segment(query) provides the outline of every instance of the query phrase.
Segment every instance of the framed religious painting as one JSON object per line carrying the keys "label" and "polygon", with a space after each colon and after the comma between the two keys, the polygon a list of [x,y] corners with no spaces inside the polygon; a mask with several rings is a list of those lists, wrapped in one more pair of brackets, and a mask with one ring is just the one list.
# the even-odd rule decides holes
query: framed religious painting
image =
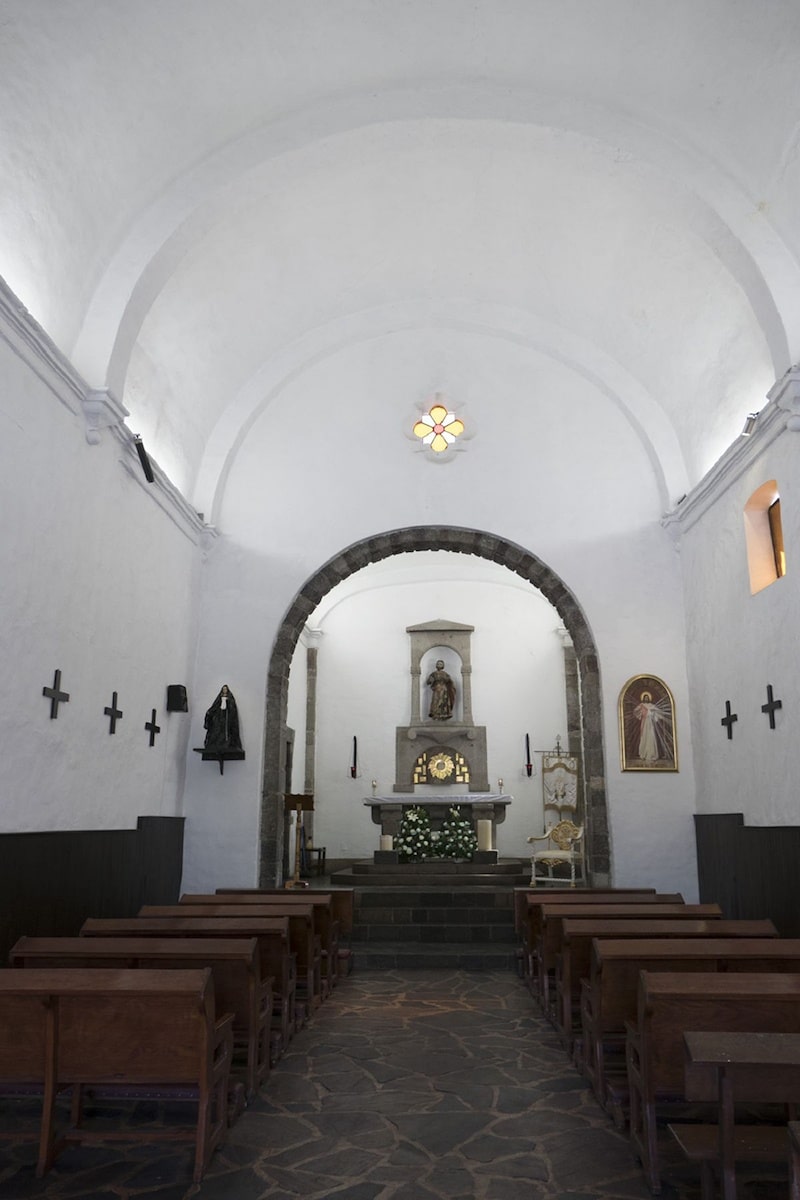
{"label": "framed religious painting", "polygon": [[670,689],[662,679],[650,675],[637,675],[628,680],[621,691],[618,703],[621,767],[622,771],[678,772],[678,759],[675,720],[675,703]]}

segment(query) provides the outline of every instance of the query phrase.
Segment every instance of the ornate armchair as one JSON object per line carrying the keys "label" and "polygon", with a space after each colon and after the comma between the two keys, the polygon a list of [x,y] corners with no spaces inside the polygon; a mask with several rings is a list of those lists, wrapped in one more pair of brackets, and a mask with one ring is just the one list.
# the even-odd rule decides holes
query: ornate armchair
{"label": "ornate armchair", "polygon": [[[527,841],[531,846],[531,886],[536,886],[537,882],[536,871],[537,863],[542,864],[548,874],[541,882],[559,882],[553,874],[553,868],[560,865],[568,865],[570,872],[570,887],[576,886],[576,868],[578,868],[580,880],[584,880],[583,826],[578,826],[570,819],[562,819],[556,824],[547,829],[543,835],[528,837]],[[536,843],[543,843],[540,849],[536,849]]]}

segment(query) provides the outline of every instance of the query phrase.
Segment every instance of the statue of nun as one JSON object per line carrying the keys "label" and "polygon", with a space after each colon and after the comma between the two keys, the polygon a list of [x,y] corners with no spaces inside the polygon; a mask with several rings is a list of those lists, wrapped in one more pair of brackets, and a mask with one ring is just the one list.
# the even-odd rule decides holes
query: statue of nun
{"label": "statue of nun", "polygon": [[206,733],[204,750],[215,753],[242,749],[239,730],[238,712],[236,702],[227,684],[223,684],[219,693],[205,715],[204,726]]}

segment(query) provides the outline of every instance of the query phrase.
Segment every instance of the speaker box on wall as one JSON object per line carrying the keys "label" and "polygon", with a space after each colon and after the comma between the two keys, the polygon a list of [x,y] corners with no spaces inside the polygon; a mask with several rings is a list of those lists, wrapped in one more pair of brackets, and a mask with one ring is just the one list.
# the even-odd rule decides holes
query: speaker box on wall
{"label": "speaker box on wall", "polygon": [[167,685],[167,699],[166,708],[168,712],[188,712],[188,701],[186,687],[183,685]]}

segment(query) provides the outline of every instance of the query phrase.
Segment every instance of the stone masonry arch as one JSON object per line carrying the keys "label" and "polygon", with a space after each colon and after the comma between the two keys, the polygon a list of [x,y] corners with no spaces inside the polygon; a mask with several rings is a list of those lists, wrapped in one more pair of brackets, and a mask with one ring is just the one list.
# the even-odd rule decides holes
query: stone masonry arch
{"label": "stone masonry arch", "polygon": [[572,639],[580,682],[582,741],[585,806],[587,873],[591,883],[601,886],[610,882],[611,870],[605,779],[599,664],[595,645],[586,617],[573,594],[551,568],[523,548],[497,535],[471,529],[420,525],[371,536],[344,549],[307,580],[285,614],[274,642],[268,667],[260,833],[259,886],[276,886],[281,883],[284,831],[282,757],[286,726],[289,674],[294,650],[304,625],[324,596],[337,584],[368,565],[396,555],[418,551],[442,550],[470,555],[497,562],[528,581],[545,596],[556,609]]}

